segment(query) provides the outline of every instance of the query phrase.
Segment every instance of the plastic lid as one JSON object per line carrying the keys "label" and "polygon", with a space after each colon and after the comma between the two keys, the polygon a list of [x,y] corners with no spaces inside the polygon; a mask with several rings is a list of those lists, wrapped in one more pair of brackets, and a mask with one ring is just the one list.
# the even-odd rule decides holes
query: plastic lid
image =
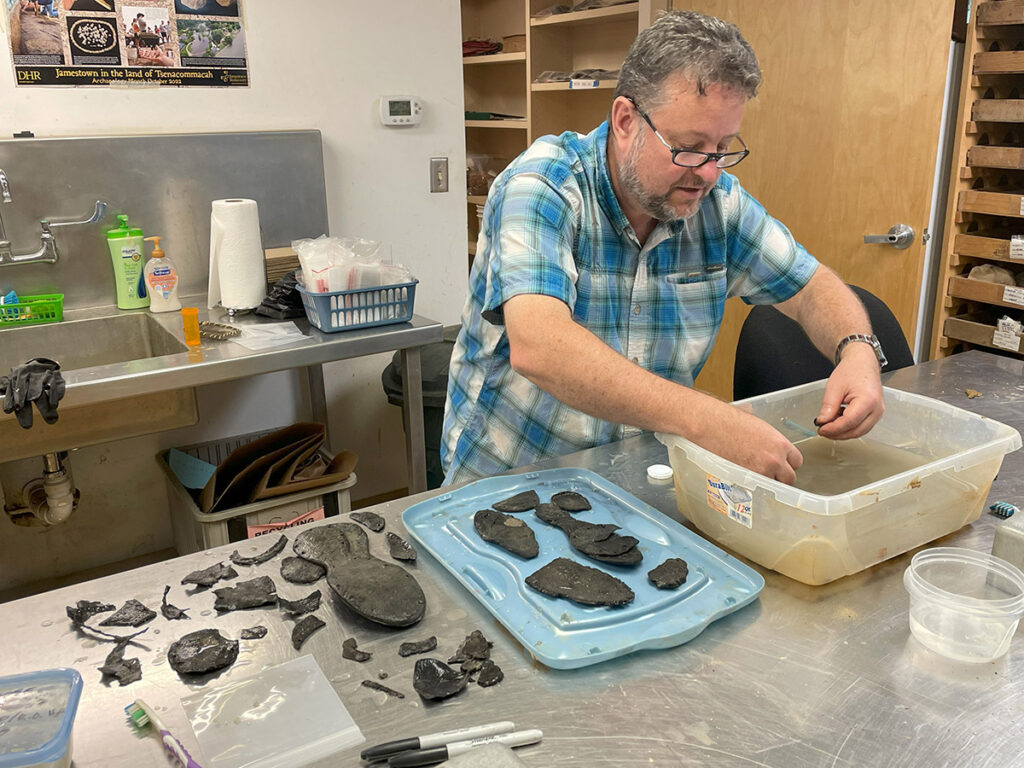
{"label": "plastic lid", "polygon": [[143,239],[154,242],[153,250],[151,256],[153,258],[165,258],[165,252],[160,247],[161,236],[152,236]]}
{"label": "plastic lid", "polygon": [[0,768],[18,768],[29,766],[56,764],[68,750],[71,733],[83,684],[80,674],[73,669],[58,668],[0,678],[0,699],[3,703],[3,717],[4,728],[0,729]]}
{"label": "plastic lid", "polygon": [[124,238],[129,237],[143,237],[143,232],[141,229],[128,226],[128,215],[121,214],[116,216],[120,222],[121,226],[107,231],[106,235],[108,239]]}
{"label": "plastic lid", "polygon": [[654,464],[647,467],[647,475],[650,480],[658,482],[664,482],[672,480],[673,476],[673,471],[670,466],[662,464]]}

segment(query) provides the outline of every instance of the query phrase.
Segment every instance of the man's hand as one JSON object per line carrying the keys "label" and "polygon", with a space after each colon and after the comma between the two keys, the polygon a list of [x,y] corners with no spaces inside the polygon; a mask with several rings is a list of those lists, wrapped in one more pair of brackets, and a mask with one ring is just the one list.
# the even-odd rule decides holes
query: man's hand
{"label": "man's hand", "polygon": [[711,418],[702,421],[711,426],[690,438],[697,444],[721,457],[778,481],[792,485],[796,479],[796,471],[803,463],[803,456],[796,447],[777,430],[764,421],[729,404],[709,398],[709,402],[716,404],[708,407]]}
{"label": "man's hand", "polygon": [[821,409],[815,423],[819,427],[819,434],[826,438],[838,440],[855,438],[865,435],[879,420],[885,412],[877,358],[869,344],[858,342],[847,345],[843,351],[841,360],[827,381]]}
{"label": "man's hand", "polygon": [[174,61],[172,56],[157,48],[143,47],[139,47],[138,52],[139,58],[146,60],[154,61],[164,66],[173,66]]}

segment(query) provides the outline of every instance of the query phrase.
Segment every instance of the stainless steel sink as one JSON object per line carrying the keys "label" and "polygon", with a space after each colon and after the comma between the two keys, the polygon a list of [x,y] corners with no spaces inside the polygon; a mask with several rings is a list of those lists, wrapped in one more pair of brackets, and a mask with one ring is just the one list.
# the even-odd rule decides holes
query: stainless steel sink
{"label": "stainless steel sink", "polygon": [[[151,316],[143,313],[113,315],[0,330],[0,374],[35,357],[46,357],[59,361],[69,390],[59,409],[57,424],[47,425],[37,416],[31,429],[21,430],[13,415],[0,414],[0,463],[194,424],[198,418],[194,389],[188,388],[165,391],[135,392],[125,395],[117,395],[118,383],[137,379],[141,370],[166,355],[168,365],[189,348]],[[110,400],[83,404],[75,395],[74,387],[83,382],[100,381],[102,388],[110,392]]]}
{"label": "stainless steel sink", "polygon": [[0,330],[0,374],[35,357],[46,357],[56,360],[65,371],[114,364],[184,352],[188,347],[147,314],[137,313]]}

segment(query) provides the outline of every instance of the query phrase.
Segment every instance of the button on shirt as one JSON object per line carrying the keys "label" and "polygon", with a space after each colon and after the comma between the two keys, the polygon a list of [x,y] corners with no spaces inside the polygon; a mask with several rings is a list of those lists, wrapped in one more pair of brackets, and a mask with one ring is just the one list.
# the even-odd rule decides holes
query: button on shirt
{"label": "button on shirt", "polygon": [[[585,136],[572,132],[541,138],[496,178],[487,199],[460,332],[451,361],[442,450],[447,485],[499,473],[515,467],[617,440],[641,430],[595,418],[562,403],[511,369],[502,305],[516,294],[540,294],[560,299],[569,306],[573,319],[622,355],[659,376],[690,387],[710,354],[728,296],[741,296],[747,303],[768,304],[788,300],[807,283],[819,263],[730,175],[724,172],[695,214],[684,220],[658,223],[642,248],[615,195],[608,172],[606,151],[608,122]],[[573,357],[563,364],[585,369],[589,361]]]}

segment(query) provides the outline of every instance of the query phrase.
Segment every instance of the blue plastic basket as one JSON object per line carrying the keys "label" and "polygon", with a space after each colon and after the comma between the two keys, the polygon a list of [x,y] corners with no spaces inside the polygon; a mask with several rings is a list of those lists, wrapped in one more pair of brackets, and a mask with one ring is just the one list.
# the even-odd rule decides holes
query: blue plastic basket
{"label": "blue plastic basket", "polygon": [[296,286],[302,298],[308,321],[323,332],[335,332],[405,322],[412,319],[417,279],[407,283],[323,293],[310,293],[301,286]]}

